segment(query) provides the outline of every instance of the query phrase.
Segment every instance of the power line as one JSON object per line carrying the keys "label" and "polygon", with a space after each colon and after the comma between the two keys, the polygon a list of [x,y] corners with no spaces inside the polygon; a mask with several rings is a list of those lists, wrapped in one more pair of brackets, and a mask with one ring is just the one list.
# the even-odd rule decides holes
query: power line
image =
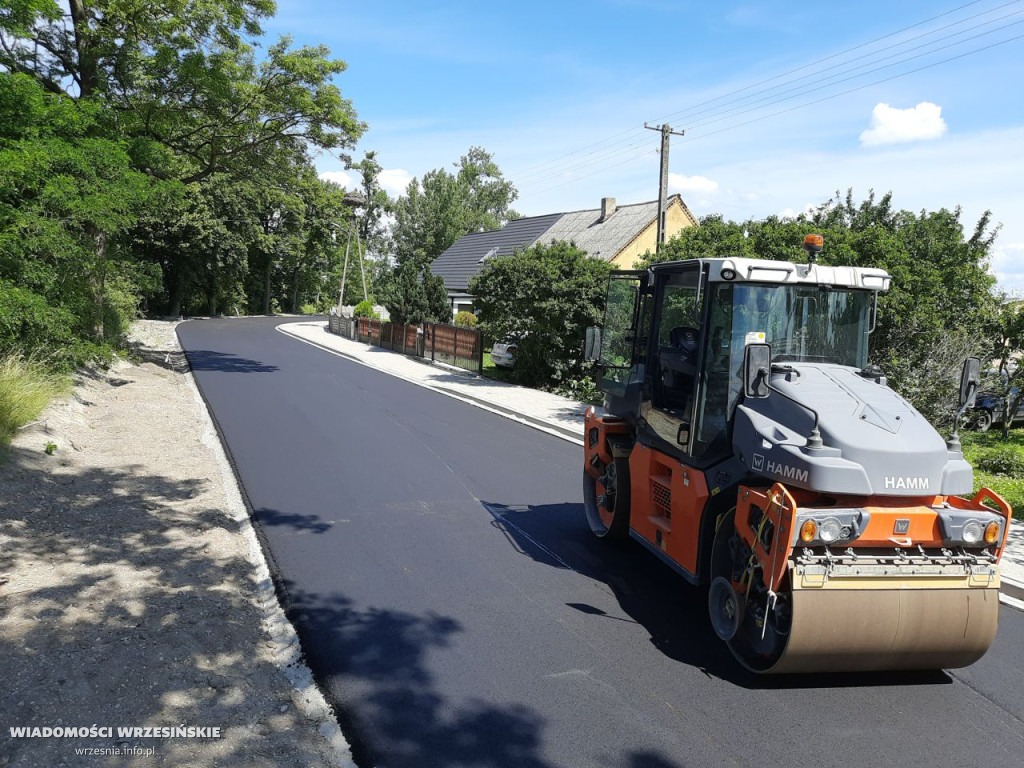
{"label": "power line", "polygon": [[[924,37],[928,37],[953,26],[957,26],[965,22],[982,15],[987,15],[990,11],[960,21],[915,37],[909,40],[880,49],[870,54],[853,59],[798,78],[787,81],[760,93],[775,91],[787,85],[820,75],[831,70],[837,69],[874,56],[892,48],[898,48],[914,40]],[[974,26],[959,30],[950,34],[892,54],[885,57],[879,58],[845,71],[852,72],[892,58],[926,48],[944,40],[959,36],[992,24],[1022,14],[1024,10],[1019,10]],[[714,115],[728,113],[715,111],[734,103],[739,103],[759,94],[750,94],[739,99],[735,99],[713,108],[688,114],[688,117],[695,117],[710,112]],[[817,82],[833,79],[840,76],[846,72],[839,72],[819,80],[813,81],[807,85],[813,85]],[[1001,8],[1010,5],[1018,4],[1021,0],[1015,0],[1000,7]],[[983,34],[988,34],[1013,25],[1009,24]],[[967,38],[960,41],[962,43],[975,38]],[[797,89],[791,89],[780,93],[787,93]],[[774,97],[767,96],[759,100],[763,100]],[[938,48],[932,51],[942,50],[945,48]]]}
{"label": "power line", "polygon": [[[869,87],[894,80],[929,69],[933,67],[985,51],[1024,38],[1022,34],[927,64],[908,71],[899,73],[833,94],[754,118],[750,120],[722,127],[716,130],[682,139],[682,143],[687,143],[748,125],[859,91]],[[541,194],[595,175],[609,169],[632,162],[648,152],[644,152],[629,157],[622,161],[601,168],[591,173],[580,175],[566,181],[536,190],[534,194]]]}
{"label": "power line", "polygon": [[[801,71],[903,33],[983,2],[983,0],[972,0],[972,1],[908,26],[869,41],[822,58],[810,63],[749,85],[668,115],[654,122],[664,122],[688,111],[714,102]],[[636,126],[591,143],[552,160],[539,163],[526,167],[520,176],[532,176],[540,169],[555,164],[559,164],[564,160],[575,156],[585,150],[602,145],[626,135],[633,134],[641,130],[640,126]],[[1014,3],[1007,3],[954,23],[958,24]],[[588,152],[584,157],[594,154],[594,152]],[[618,144],[624,143],[620,140]]]}
{"label": "power line", "polygon": [[[714,115],[702,122],[689,126],[691,130],[719,122],[733,116],[745,114],[762,109],[837,85],[853,80],[933,54],[1009,28],[1024,23],[1023,19],[956,42],[904,58],[896,62],[857,74],[837,79],[843,72],[825,79],[834,81],[815,87],[798,88],[782,93],[789,93],[793,90],[798,91],[792,95],[782,98],[766,97],[758,101],[768,101],[760,106],[747,105],[747,108],[738,108]],[[855,69],[862,69],[876,62],[871,62]]]}
{"label": "power line", "polygon": [[[862,77],[868,76],[876,72],[906,63],[906,62],[939,52],[956,46],[965,44],[971,41],[1006,29],[1024,22],[1024,20],[1000,26],[995,29],[991,30],[936,48],[935,43],[954,37],[960,36],[967,32],[983,27],[995,22],[1017,15],[1022,12],[1019,11],[1011,14],[1007,14],[1002,17],[975,26],[914,47],[881,59],[876,60],[843,72],[836,73],[825,78],[810,82],[796,88],[769,96],[763,97],[760,102],[768,102],[755,107],[749,103],[745,108],[735,108],[731,110],[714,112],[705,120],[695,126],[691,126],[691,130],[708,125],[720,122],[728,118],[768,108],[776,104],[781,103],[830,87]],[[593,151],[574,162],[564,165],[560,168],[555,168],[543,173],[543,177],[548,177],[555,172],[562,174],[576,170],[598,162],[603,162],[623,155],[640,146],[642,142],[637,142],[628,146],[620,147],[614,145],[606,147],[602,149]],[[999,42],[991,46],[985,46],[981,48],[975,49],[964,54],[944,59],[927,66],[914,69],[904,73],[898,74],[892,77],[878,80],[866,85],[870,85],[885,82],[893,79],[929,68],[931,66],[951,61],[976,52],[980,52],[1009,41]],[[897,56],[917,50],[921,50],[923,48],[930,48],[922,53],[906,57],[897,62],[853,75],[845,77],[841,77],[841,75],[861,69]],[[1013,3],[1007,3],[980,14],[976,14],[968,19],[963,19],[956,23],[961,24],[979,16],[987,14]],[[530,178],[539,175],[535,172],[534,174],[527,174],[526,187],[535,182]],[[933,30],[926,34],[930,35],[956,25],[947,25],[937,30]],[[843,95],[857,90],[861,90],[861,87],[846,90],[836,95]],[[762,118],[758,118],[752,121],[747,121],[731,127],[739,127],[756,121]],[[865,56],[843,63],[845,65],[869,56]],[[771,114],[783,114],[791,110],[782,110]],[[595,174],[590,173],[577,178],[586,178]],[[792,95],[779,98],[783,93],[792,93]],[[717,133],[731,128],[730,126],[712,133]],[[868,55],[871,56],[876,55],[883,51],[877,51]],[[593,156],[598,155],[590,160],[583,159],[588,156]],[[808,103],[811,104],[818,103],[822,100],[816,100]],[[523,180],[521,176],[516,181],[521,184]],[[719,105],[719,107],[728,106],[728,103]],[[738,99],[733,102],[743,101],[743,99]],[[912,39],[918,39],[923,36],[918,36]],[[552,187],[544,187],[545,191]],[[739,89],[736,92],[742,91],[747,89]],[[620,165],[623,163],[616,163],[615,166]],[[690,139],[699,138],[699,135]],[[825,83],[822,85],[817,85],[817,83]],[[777,88],[789,83],[784,83]],[[807,76],[798,79],[806,79]],[[637,155],[631,155],[632,159]],[[699,134],[702,135],[712,135],[710,134]],[[561,183],[555,186],[562,186]],[[745,99],[750,99],[747,95]],[[619,146],[623,143],[619,141]]]}

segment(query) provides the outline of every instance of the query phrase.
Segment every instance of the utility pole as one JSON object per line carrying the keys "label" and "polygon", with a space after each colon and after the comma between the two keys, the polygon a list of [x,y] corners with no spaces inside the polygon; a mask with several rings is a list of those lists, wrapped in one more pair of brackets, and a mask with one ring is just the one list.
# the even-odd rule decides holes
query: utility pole
{"label": "utility pole", "polygon": [[666,124],[659,126],[650,126],[645,121],[644,128],[651,130],[659,131],[661,135],[661,147],[660,152],[661,158],[659,192],[659,203],[658,228],[656,246],[656,253],[660,253],[666,240],[666,211],[669,167],[669,157],[670,135],[683,136],[685,131],[673,131],[670,125]]}

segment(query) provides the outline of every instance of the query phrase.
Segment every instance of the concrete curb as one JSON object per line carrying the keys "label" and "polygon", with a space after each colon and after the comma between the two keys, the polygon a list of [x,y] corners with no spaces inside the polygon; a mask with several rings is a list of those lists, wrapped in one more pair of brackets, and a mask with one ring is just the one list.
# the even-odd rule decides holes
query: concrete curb
{"label": "concrete curb", "polygon": [[[573,431],[561,425],[552,423],[531,415],[498,406],[484,399],[388,371],[382,370],[356,357],[309,339],[303,338],[288,330],[286,325],[280,325],[275,329],[297,340],[373,369],[492,412],[544,432],[555,435],[578,445],[583,445],[583,431]],[[1001,579],[1000,602],[1024,612],[1024,582],[1003,575]],[[462,372],[469,378],[477,375],[444,365],[446,370]],[[431,361],[416,360],[429,366]]]}
{"label": "concrete curb", "polygon": [[1018,609],[1024,611],[1024,582],[1015,579],[1002,576],[1001,580],[1000,599],[1003,603]]}
{"label": "concrete curb", "polygon": [[[286,325],[280,325],[276,330],[296,340],[372,369],[387,374],[446,396],[454,398],[496,414],[574,443],[578,445],[583,445],[582,429],[577,432],[561,425],[552,423],[528,414],[508,408],[499,406],[487,400],[393,372],[380,369],[359,358],[310,339],[303,338],[288,330]],[[445,365],[444,370],[461,373],[470,378],[479,378],[475,374]],[[414,360],[421,364],[431,365],[430,361]]]}

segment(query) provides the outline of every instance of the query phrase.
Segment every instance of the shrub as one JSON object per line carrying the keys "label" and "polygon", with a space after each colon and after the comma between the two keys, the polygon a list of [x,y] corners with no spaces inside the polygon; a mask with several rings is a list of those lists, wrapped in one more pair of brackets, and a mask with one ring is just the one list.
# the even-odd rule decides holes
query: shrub
{"label": "shrub", "polygon": [[974,465],[977,470],[995,475],[1016,476],[1024,476],[1024,453],[1010,447],[990,449],[975,458]]}
{"label": "shrub", "polygon": [[18,428],[29,422],[38,415],[51,399],[67,389],[68,383],[65,377],[54,373],[40,361],[14,354],[9,354],[0,359],[0,446],[8,444]]}
{"label": "shrub", "polygon": [[379,315],[374,311],[372,303],[369,300],[365,300],[358,303],[354,308],[353,313],[353,317],[358,318],[364,317],[372,319],[379,319]]}
{"label": "shrub", "polygon": [[84,346],[74,334],[76,319],[71,311],[50,305],[42,296],[0,279],[0,352],[7,354],[16,353],[26,355],[44,349],[52,363],[61,368],[69,369],[86,357]]}
{"label": "shrub", "polygon": [[472,312],[464,311],[459,311],[454,318],[454,324],[458,326],[469,327],[474,327],[478,321],[477,317]]}
{"label": "shrub", "polygon": [[582,356],[586,327],[601,323],[610,265],[602,260],[588,257],[586,252],[571,244],[557,241],[549,246],[537,245],[504,257],[489,261],[479,275],[472,279],[469,290],[476,298],[474,305],[479,308],[481,324],[485,333],[492,339],[515,337],[520,339],[514,375],[517,381],[528,386],[558,387],[563,382],[583,378],[588,367]]}

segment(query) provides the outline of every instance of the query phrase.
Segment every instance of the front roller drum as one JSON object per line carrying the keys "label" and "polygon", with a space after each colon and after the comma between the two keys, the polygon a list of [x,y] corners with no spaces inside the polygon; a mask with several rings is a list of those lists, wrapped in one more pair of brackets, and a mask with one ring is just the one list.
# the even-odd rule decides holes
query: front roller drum
{"label": "front roller drum", "polygon": [[798,588],[791,593],[792,615],[788,641],[780,658],[764,672],[777,673],[846,671],[948,669],[968,666],[982,657],[993,641],[998,623],[999,591],[997,587],[890,588],[885,577],[869,580],[854,589],[838,588]]}
{"label": "front roller drum", "polygon": [[750,552],[743,549],[733,527],[733,512],[722,518],[712,551],[712,586],[709,603],[713,627],[740,663],[754,673],[790,673],[960,668],[981,659],[994,639],[998,621],[998,582],[984,587],[970,587],[963,581],[923,581],[897,576],[879,576],[833,579],[822,585],[790,587],[794,580],[791,570],[771,608],[764,590],[751,589],[750,581],[740,577]]}

